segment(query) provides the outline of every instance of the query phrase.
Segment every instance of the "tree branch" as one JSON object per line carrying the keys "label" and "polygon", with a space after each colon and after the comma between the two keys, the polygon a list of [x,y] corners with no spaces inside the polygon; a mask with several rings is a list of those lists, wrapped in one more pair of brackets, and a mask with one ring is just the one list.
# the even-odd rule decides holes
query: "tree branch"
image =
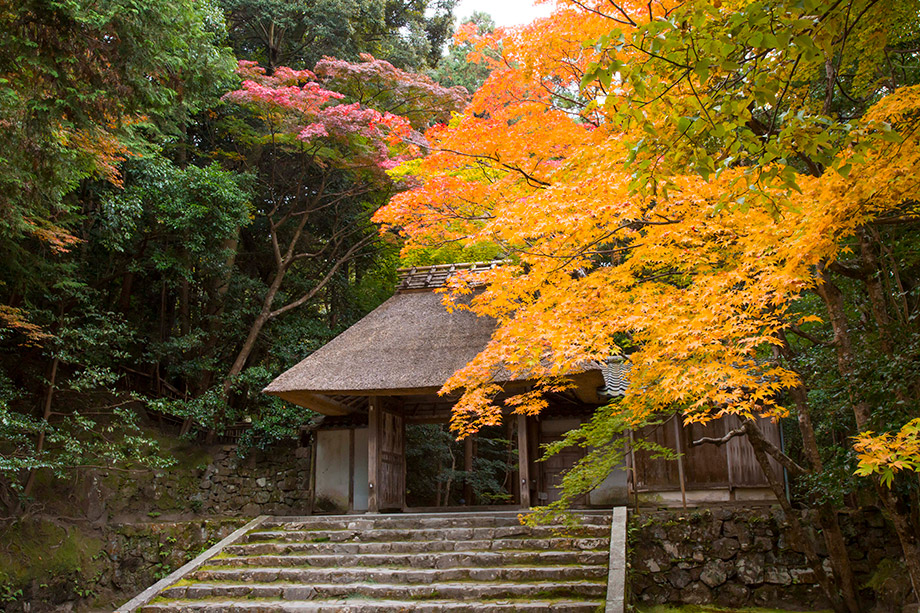
{"label": "tree branch", "polygon": [[742,424],[741,426],[730,431],[721,437],[703,437],[697,440],[689,442],[691,446],[698,446],[704,444],[713,444],[719,446],[725,444],[735,437],[745,435],[747,432],[746,424]]}

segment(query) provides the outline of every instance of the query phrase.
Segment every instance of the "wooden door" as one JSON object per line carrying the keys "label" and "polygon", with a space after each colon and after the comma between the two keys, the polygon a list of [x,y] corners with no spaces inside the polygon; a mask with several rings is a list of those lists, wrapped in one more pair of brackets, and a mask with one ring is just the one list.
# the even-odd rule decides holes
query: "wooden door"
{"label": "wooden door", "polygon": [[[562,479],[565,473],[584,457],[586,452],[582,447],[574,446],[568,446],[556,454],[539,463],[539,488],[537,504],[543,505],[560,500],[562,492]],[[545,420],[540,423],[539,445],[541,449],[546,445],[557,442],[562,439],[568,430],[578,427],[582,421],[576,419],[561,420]],[[587,496],[583,495],[572,501],[574,506],[585,506],[587,502]]]}
{"label": "wooden door", "polygon": [[378,506],[380,510],[402,509],[405,501],[405,428],[403,415],[385,409],[380,412],[380,450],[379,459],[380,463],[378,477],[379,481]]}
{"label": "wooden door", "polygon": [[[636,438],[644,439],[683,453],[685,486],[689,489],[732,489],[740,487],[767,487],[768,483],[754,457],[753,450],[746,437],[735,437],[723,445],[705,444],[692,447],[691,442],[704,437],[719,438],[742,423],[737,416],[730,415],[704,424],[688,424],[679,428],[680,445],[676,439],[673,418],[660,425],[643,428],[636,433]],[[652,458],[650,452],[635,452],[635,483],[638,491],[662,491],[678,489],[680,485],[678,462]],[[759,418],[758,422],[768,440],[780,448],[781,440],[778,425],[765,418]],[[783,473],[780,465],[771,458],[770,463],[778,473]]]}
{"label": "wooden door", "polygon": [[[769,483],[756,459],[753,449],[747,437],[735,437],[725,445],[730,463],[732,487],[769,487]],[[771,442],[778,448],[782,448],[782,441],[778,425],[768,418],[758,417],[757,422],[767,440]],[[742,422],[737,416],[728,416],[722,419],[725,423],[726,432],[740,426]],[[783,473],[782,467],[773,457],[768,458],[775,473],[781,477]]]}

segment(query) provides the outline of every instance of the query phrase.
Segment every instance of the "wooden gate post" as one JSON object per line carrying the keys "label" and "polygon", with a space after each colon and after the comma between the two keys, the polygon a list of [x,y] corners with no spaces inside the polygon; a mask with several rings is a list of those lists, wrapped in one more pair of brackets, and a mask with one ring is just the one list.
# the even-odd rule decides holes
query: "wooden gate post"
{"label": "wooden gate post", "polygon": [[377,396],[370,396],[368,411],[368,513],[379,513],[377,490],[379,479],[379,463],[378,459],[379,451],[379,427],[381,407],[381,398]]}
{"label": "wooden gate post", "polygon": [[520,506],[525,509],[531,507],[530,490],[529,455],[527,427],[527,416],[519,414],[517,418],[518,433],[517,437],[519,462],[520,488]]}

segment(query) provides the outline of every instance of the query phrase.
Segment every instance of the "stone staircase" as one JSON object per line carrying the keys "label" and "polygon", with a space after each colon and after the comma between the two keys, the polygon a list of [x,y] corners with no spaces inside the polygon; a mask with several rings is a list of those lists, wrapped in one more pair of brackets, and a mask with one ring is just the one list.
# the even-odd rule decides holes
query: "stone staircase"
{"label": "stone staircase", "polygon": [[604,611],[609,557],[610,511],[585,514],[581,528],[567,530],[551,526],[531,528],[519,525],[516,512],[343,516],[288,518],[269,518],[139,608],[140,613],[217,612],[393,612],[553,611],[579,613]]}

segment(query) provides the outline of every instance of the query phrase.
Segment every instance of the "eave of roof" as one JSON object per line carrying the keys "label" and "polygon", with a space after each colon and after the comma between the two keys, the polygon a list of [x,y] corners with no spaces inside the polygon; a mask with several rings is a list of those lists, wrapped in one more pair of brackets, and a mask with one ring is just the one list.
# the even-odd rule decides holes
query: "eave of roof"
{"label": "eave of roof", "polygon": [[[396,294],[376,309],[321,348],[271,382],[263,391],[328,415],[343,415],[360,409],[354,401],[367,396],[431,394],[437,392],[452,375],[466,365],[487,346],[496,327],[495,321],[463,309],[447,310],[443,303],[444,295],[433,290],[444,285],[449,276],[462,270],[474,273],[492,268],[502,262],[479,262],[471,264],[442,265],[401,270]],[[582,402],[603,402],[595,395],[603,384],[599,365],[588,365],[573,375]],[[499,375],[496,382],[507,384],[516,379]]]}
{"label": "eave of roof", "polygon": [[442,303],[443,295],[430,291],[396,294],[364,318],[272,382],[264,392],[281,396],[291,392],[308,392],[326,395],[342,394],[361,395],[439,389],[451,375],[469,362],[486,346],[495,328],[494,321],[461,309],[448,312]]}

